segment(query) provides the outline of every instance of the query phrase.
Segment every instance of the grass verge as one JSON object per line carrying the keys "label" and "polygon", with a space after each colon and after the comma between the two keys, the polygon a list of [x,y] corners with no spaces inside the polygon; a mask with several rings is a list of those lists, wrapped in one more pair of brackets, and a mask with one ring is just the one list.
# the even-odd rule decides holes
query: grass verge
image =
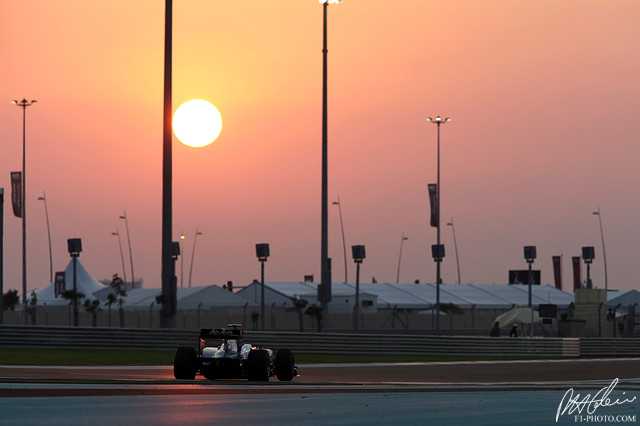
{"label": "grass verge", "polygon": [[78,365],[90,366],[95,365],[168,365],[173,363],[174,351],[133,350],[129,350],[61,349],[21,348],[0,348],[0,365],[57,365],[61,366]]}
{"label": "grass verge", "polygon": [[[136,350],[56,349],[28,348],[0,348],[0,365],[44,365],[75,366],[108,365],[172,365],[175,351]],[[323,354],[295,354],[296,363],[340,363],[363,362],[428,362],[461,361],[494,360],[543,359],[549,359],[549,357],[524,356],[520,357],[472,356],[435,356],[400,354],[361,354],[357,355]]]}

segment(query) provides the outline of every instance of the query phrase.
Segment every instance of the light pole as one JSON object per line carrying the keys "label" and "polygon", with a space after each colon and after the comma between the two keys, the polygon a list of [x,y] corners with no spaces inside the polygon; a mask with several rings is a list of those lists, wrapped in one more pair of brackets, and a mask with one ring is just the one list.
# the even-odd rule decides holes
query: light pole
{"label": "light pole", "polygon": [[131,246],[131,242],[128,224],[128,219],[126,214],[126,210],[124,210],[124,215],[120,216],[119,218],[124,220],[127,234],[128,245],[130,257],[130,261],[132,280],[132,284],[131,288],[135,288],[135,279],[133,261],[132,251]]}
{"label": "light pole", "polygon": [[3,310],[4,304],[3,298],[4,290],[4,188],[0,186],[0,325],[4,324]]}
{"label": "light pole", "polygon": [[537,256],[536,246],[524,246],[524,257],[528,264],[528,306],[530,310],[530,314],[529,335],[531,338],[533,335],[533,329],[534,325],[533,322],[534,314],[533,316],[532,293],[532,286],[533,278],[532,269],[532,265],[534,261]]}
{"label": "light pole", "polygon": [[172,0],[165,0],[164,66],[163,105],[163,138],[162,151],[163,155],[162,180],[162,214],[161,265],[161,278],[163,302],[163,316],[162,327],[171,328],[175,327],[177,287],[175,277],[175,270],[173,266],[172,247],[172,130],[172,83]]}
{"label": "light pole", "polygon": [[38,198],[38,200],[44,201],[46,221],[47,225],[48,237],[49,250],[50,264],[50,282],[53,282],[53,276],[52,253],[52,246],[51,239],[50,224],[48,212],[47,201],[45,193],[43,189],[43,196]]}
{"label": "light pole", "polygon": [[198,231],[198,228],[196,228],[196,233],[195,231],[192,253],[190,264],[189,279],[189,287],[191,287],[191,281],[193,268],[195,252],[196,247],[196,243],[198,235],[202,235],[203,233]]}
{"label": "light pole", "polygon": [[256,254],[258,259],[261,263],[261,303],[260,301],[261,309],[260,317],[261,323],[261,330],[264,331],[265,327],[265,295],[264,264],[270,255],[269,244],[265,243],[256,244]]}
{"label": "light pole", "polygon": [[593,289],[592,284],[590,276],[590,266],[593,261],[595,257],[595,251],[593,246],[589,246],[585,247],[582,247],[582,257],[587,267],[587,274],[586,289]]}
{"label": "light pole", "polygon": [[607,264],[605,246],[603,230],[602,223],[601,214],[600,210],[598,205],[598,207],[597,211],[593,212],[593,215],[597,215],[598,217],[601,236],[602,247],[604,267],[605,285],[605,290],[608,290]]}
{"label": "light pole", "polygon": [[27,269],[26,246],[26,108],[37,102],[36,100],[27,101],[25,97],[22,101],[13,100],[12,103],[23,109],[23,151],[22,174],[21,190],[22,224],[22,275],[23,297],[23,301],[25,316],[25,324],[27,324],[27,317],[26,313],[27,303]]}
{"label": "light pole", "polygon": [[[180,286],[182,289],[183,285],[183,279],[184,255],[181,256],[181,261],[180,280]],[[183,242],[186,238],[186,237],[182,231],[181,230],[180,237],[181,253],[184,253]]]}
{"label": "light pole", "polygon": [[322,110],[322,174],[321,207],[321,280],[319,292],[319,297],[324,314],[321,321],[326,325],[327,323],[328,304],[331,300],[331,275],[330,261],[328,255],[328,182],[327,151],[327,55],[327,13],[329,4],[337,4],[341,0],[319,0],[323,5],[323,90],[322,101],[323,105]]}
{"label": "light pole", "polygon": [[355,301],[353,311],[353,324],[354,332],[357,332],[359,329],[359,288],[360,266],[363,260],[366,256],[365,251],[365,245],[356,245],[352,247],[352,255],[353,259],[357,266],[356,273],[356,282]]}
{"label": "light pole", "polygon": [[73,310],[74,326],[79,327],[78,297],[77,282],[77,259],[79,256],[79,254],[82,250],[82,244],[80,238],[73,238],[67,240],[68,246],[68,251],[73,260]]}
{"label": "light pole", "polygon": [[123,278],[125,283],[127,282],[126,273],[123,250],[122,247],[121,240],[118,228],[116,228],[116,232],[112,232],[112,235],[117,236],[118,242],[121,258],[123,273]]}
{"label": "light pole", "polygon": [[451,221],[447,223],[447,226],[451,226],[453,234],[454,246],[455,253],[456,257],[457,271],[458,284],[461,284],[460,270],[460,266],[458,254],[457,243],[456,239],[455,228],[453,218],[451,218]]}
{"label": "light pole", "polygon": [[342,234],[343,248],[344,253],[345,279],[344,283],[348,283],[347,266],[346,249],[346,245],[344,229],[342,214],[341,209],[341,203],[338,195],[338,201],[334,201],[332,204],[338,206],[339,212],[340,221]]}
{"label": "light pole", "polygon": [[[426,120],[437,125],[437,172],[436,195],[436,216],[437,238],[436,246],[441,246],[440,219],[440,200],[441,196],[440,171],[440,124],[448,122],[452,119],[448,117],[443,120],[439,115],[434,119],[427,117]],[[439,334],[440,328],[440,295],[441,273],[441,264],[442,258],[440,257],[436,262],[436,329]],[[444,247],[442,247],[442,254],[444,257]],[[434,259],[437,259],[434,255]]]}
{"label": "light pole", "polygon": [[402,254],[403,244],[405,240],[408,240],[408,237],[406,237],[405,238],[404,233],[402,233],[400,248],[399,252],[399,256],[397,272],[397,276],[396,283],[398,284],[399,282],[400,270]]}

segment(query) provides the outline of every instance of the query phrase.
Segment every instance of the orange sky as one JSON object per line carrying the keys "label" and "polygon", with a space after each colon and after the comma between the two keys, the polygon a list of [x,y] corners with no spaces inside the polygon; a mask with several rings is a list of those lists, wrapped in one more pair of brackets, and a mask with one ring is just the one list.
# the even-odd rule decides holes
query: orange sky
{"label": "orange sky", "polygon": [[[395,282],[401,234],[406,234],[400,282],[435,282],[435,266],[427,249],[435,240],[435,229],[428,226],[427,184],[436,180],[436,127],[424,121],[426,116],[447,115],[454,120],[441,128],[442,234],[447,256],[443,264],[443,281],[456,282],[456,266],[451,230],[444,220],[454,217],[463,283],[506,283],[508,269],[526,269],[522,246],[536,244],[543,283],[553,283],[551,256],[564,254],[564,290],[571,289],[570,259],[588,244],[597,248],[592,274],[595,287],[604,287],[601,241],[595,209],[602,209],[610,288],[631,289],[640,285],[635,266],[640,232],[636,218],[638,210],[640,109],[639,4],[636,0],[449,1],[411,0],[347,0],[329,9],[329,198],[341,198],[347,246],[365,244],[368,256],[361,269],[363,281]],[[122,210],[128,213],[136,278],[143,277],[145,287],[160,287],[162,103],[164,0],[92,0],[0,0],[0,140],[0,186],[5,187],[5,289],[21,289],[21,223],[11,214],[9,173],[22,167],[22,116],[11,99],[38,99],[27,112],[27,198],[29,290],[46,286],[50,278],[44,204],[36,199],[46,190],[53,240],[54,270],[63,270],[69,260],[65,239],[79,236],[83,241],[82,263],[97,280],[122,272],[117,239],[110,234],[118,227],[126,243]],[[175,0],[174,5],[174,109],[187,100],[200,97],[217,105],[225,123],[219,139],[207,148],[192,149],[174,142],[174,238],[185,232],[184,286],[187,282],[195,227],[204,233],[198,238],[192,285],[222,284],[229,280],[244,286],[260,274],[254,244],[270,242],[272,254],[266,266],[266,280],[293,281],[312,273],[319,280],[322,47],[322,8],[316,0],[247,1]],[[330,205],[329,242],[336,283],[345,279],[338,207]],[[349,281],[355,280],[355,265],[349,260]]]}

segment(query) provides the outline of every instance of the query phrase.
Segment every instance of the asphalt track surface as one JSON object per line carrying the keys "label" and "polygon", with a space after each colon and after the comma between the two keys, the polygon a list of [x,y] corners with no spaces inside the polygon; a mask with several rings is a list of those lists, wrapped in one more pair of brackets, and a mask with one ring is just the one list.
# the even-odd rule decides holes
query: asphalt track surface
{"label": "asphalt track surface", "polygon": [[[171,366],[139,367],[110,366],[94,367],[0,366],[0,424],[212,424],[246,422],[265,424],[402,424],[458,425],[470,422],[476,425],[514,425],[575,424],[580,423],[607,424],[607,419],[632,424],[640,421],[640,359],[575,359],[539,361],[491,361],[420,363],[299,364],[300,376],[289,382],[279,382],[274,378],[268,383],[249,382],[245,380],[207,380],[199,377],[193,381],[175,381]],[[636,399],[616,406],[600,407],[588,421],[586,409],[562,415],[556,423],[557,412],[567,391],[571,388],[583,398],[609,386],[616,380],[612,395],[622,401]],[[579,422],[574,415],[585,416]]]}

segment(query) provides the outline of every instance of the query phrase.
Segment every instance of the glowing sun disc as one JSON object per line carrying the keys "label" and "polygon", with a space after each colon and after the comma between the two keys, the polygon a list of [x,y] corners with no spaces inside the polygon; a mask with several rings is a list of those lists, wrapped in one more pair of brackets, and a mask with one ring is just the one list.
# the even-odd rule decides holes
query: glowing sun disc
{"label": "glowing sun disc", "polygon": [[175,112],[173,116],[172,123],[174,133],[179,140],[185,145],[193,147],[202,147],[211,144],[220,134],[222,127],[222,119],[220,113],[214,105],[204,100],[196,99],[183,103]]}

